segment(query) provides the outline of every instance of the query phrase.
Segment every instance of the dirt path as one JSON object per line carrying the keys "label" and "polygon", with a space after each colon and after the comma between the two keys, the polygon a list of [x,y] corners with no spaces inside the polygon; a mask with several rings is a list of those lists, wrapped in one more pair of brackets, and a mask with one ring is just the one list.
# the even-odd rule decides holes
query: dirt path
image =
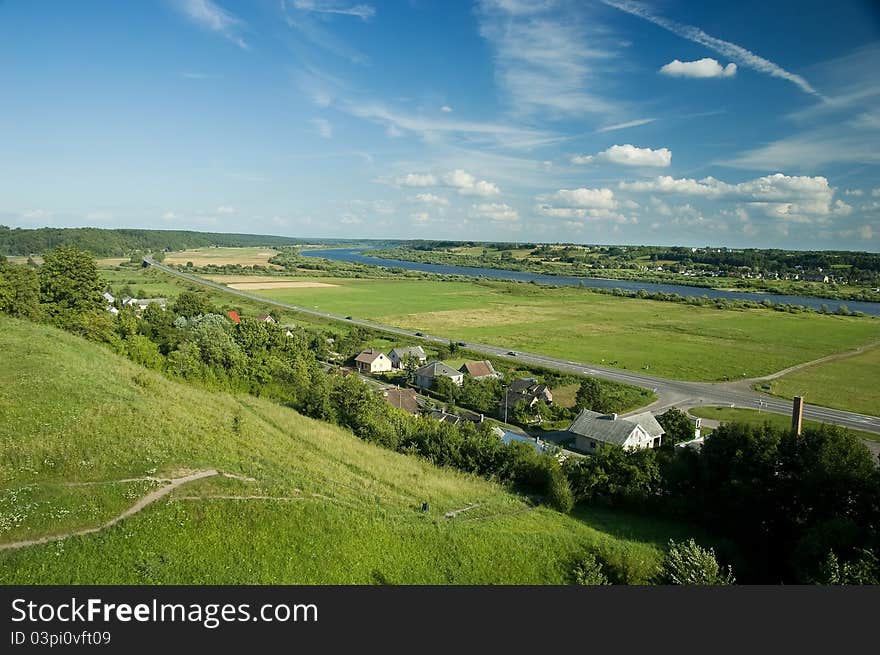
{"label": "dirt path", "polygon": [[168,480],[168,484],[149,493],[123,512],[102,525],[96,527],[77,530],[69,532],[32,539],[8,543],[0,544],[0,550],[9,550],[62,540],[72,536],[77,536],[95,533],[109,528],[121,521],[139,512],[148,506],[162,498],[181,485],[197,480],[218,475],[219,471],[212,469],[195,472],[185,476]]}
{"label": "dirt path", "polygon": [[448,519],[453,518],[460,514],[469,510],[480,506],[480,503],[475,503],[460,509],[450,511],[444,514],[444,518]]}

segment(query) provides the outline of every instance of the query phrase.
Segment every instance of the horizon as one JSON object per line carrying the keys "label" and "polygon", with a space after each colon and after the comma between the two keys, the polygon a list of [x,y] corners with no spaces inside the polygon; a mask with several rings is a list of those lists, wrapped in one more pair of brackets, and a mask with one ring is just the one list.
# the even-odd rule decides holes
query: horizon
{"label": "horizon", "polygon": [[484,0],[472,3],[321,0],[160,0],[136,6],[87,2],[57,5],[0,3],[0,53],[15,64],[0,74],[9,99],[0,110],[0,136],[6,147],[0,171],[0,222],[14,228],[63,227],[184,230],[312,239],[458,241],[879,252],[880,230],[880,8],[866,0],[833,5],[822,2],[719,2],[697,7],[675,0],[650,5],[626,0]]}

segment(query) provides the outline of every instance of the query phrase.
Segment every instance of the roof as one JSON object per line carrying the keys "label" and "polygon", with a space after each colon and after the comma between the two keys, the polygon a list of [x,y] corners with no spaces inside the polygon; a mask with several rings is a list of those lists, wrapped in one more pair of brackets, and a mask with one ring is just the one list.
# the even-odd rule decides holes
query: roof
{"label": "roof", "polygon": [[257,320],[262,321],[271,320],[275,321],[274,320],[271,315],[264,313],[257,316]]}
{"label": "roof", "polygon": [[451,423],[449,424],[455,425],[462,421],[462,417],[454,414],[449,413],[443,410],[435,409],[430,412],[430,416],[441,422]]}
{"label": "roof", "polygon": [[397,347],[391,350],[389,356],[395,355],[402,360],[405,356],[410,355],[419,359],[426,359],[426,355],[421,346],[412,346],[410,347]]}
{"label": "roof", "polygon": [[647,411],[634,415],[627,416],[625,420],[633,422],[639,425],[653,438],[661,436],[666,432],[656,419],[651,412]]}
{"label": "roof", "polygon": [[534,378],[522,378],[514,380],[509,387],[511,393],[521,393],[529,390],[529,389],[537,384],[537,380]]}
{"label": "roof", "polygon": [[490,361],[486,360],[474,361],[465,362],[459,370],[464,373],[476,378],[498,375],[495,370]]}
{"label": "roof", "polygon": [[233,323],[239,324],[241,321],[241,319],[239,315],[236,311],[232,310],[231,310],[227,312],[227,315]]}
{"label": "roof", "polygon": [[639,426],[637,422],[620,418],[615,414],[606,415],[584,409],[578,415],[568,429],[571,433],[606,443],[622,446]]}
{"label": "roof", "polygon": [[454,369],[442,362],[436,361],[416,369],[415,374],[420,377],[434,378],[440,376],[455,378],[461,376],[461,372]]}
{"label": "roof", "polygon": [[355,358],[355,361],[358,362],[370,364],[379,358],[385,356],[383,352],[379,350],[371,348],[363,351]]}
{"label": "roof", "polygon": [[536,439],[510,431],[505,431],[501,437],[501,441],[506,444],[518,442],[530,444],[532,446],[539,452],[543,452],[544,448]]}
{"label": "roof", "polygon": [[412,389],[405,389],[394,388],[385,390],[384,395],[387,402],[396,408],[401,409],[410,413],[415,414],[419,412],[420,408],[416,391]]}

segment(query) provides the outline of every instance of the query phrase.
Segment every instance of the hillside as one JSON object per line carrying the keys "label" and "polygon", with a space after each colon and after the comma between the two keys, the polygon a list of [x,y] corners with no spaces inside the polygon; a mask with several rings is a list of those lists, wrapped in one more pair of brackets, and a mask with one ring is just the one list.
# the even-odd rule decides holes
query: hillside
{"label": "hillside", "polygon": [[[575,560],[591,549],[614,565],[619,579],[640,583],[649,576],[667,539],[687,537],[692,531],[680,526],[598,510],[582,511],[575,519],[537,506],[489,482],[368,444],[345,431],[261,399],[208,392],[170,381],[82,339],[46,326],[0,317],[0,349],[6,360],[0,370],[0,545],[101,526],[173,478],[200,471],[219,472],[179,486],[137,513],[95,533],[17,549],[0,550],[0,583],[566,583]],[[468,508],[450,518],[445,513]]]}

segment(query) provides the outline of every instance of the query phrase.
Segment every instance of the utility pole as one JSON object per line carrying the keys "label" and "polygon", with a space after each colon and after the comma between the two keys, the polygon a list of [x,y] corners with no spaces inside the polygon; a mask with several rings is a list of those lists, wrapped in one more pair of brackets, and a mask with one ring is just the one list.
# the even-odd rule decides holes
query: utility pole
{"label": "utility pole", "polygon": [[508,412],[508,399],[509,385],[504,387],[505,392],[504,401],[504,423],[507,424]]}

